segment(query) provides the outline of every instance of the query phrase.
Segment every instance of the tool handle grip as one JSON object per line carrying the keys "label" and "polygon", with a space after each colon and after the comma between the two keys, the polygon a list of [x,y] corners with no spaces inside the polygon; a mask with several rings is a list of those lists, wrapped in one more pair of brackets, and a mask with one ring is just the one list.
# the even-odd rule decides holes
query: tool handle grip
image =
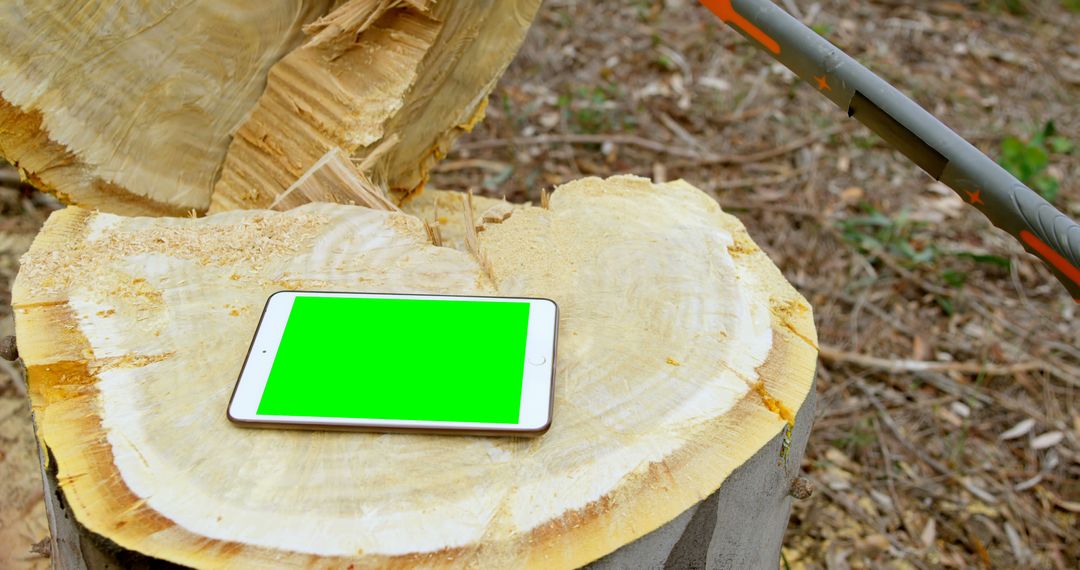
{"label": "tool handle grip", "polygon": [[1023,223],[1012,227],[1001,227],[1018,239],[1027,250],[1045,260],[1059,280],[1069,291],[1075,300],[1080,304],[1080,225],[1053,207],[1025,185],[1016,182],[1008,190],[1017,219]]}

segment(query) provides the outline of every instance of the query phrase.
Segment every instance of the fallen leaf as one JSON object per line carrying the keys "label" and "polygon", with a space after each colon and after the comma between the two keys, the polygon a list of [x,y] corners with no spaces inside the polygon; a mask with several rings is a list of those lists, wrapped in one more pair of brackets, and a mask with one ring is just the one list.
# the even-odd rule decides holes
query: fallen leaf
{"label": "fallen leaf", "polygon": [[999,510],[981,501],[973,501],[965,508],[965,512],[971,515],[982,515],[989,518],[997,518],[1001,516]]}
{"label": "fallen leaf", "polygon": [[981,486],[975,483],[974,479],[970,477],[965,477],[960,480],[961,485],[969,492],[984,502],[991,504],[997,503],[998,499],[994,495],[987,491]]}
{"label": "fallen leaf", "polygon": [[936,519],[930,518],[920,536],[920,540],[926,549],[932,547],[936,538]]}
{"label": "fallen leaf", "polygon": [[963,426],[963,419],[952,411],[944,408],[938,408],[936,413],[939,417],[953,426],[958,428]]}
{"label": "fallen leaf", "polygon": [[1008,541],[1015,557],[1019,562],[1024,563],[1028,560],[1029,555],[1029,551],[1023,542],[1019,533],[1010,523],[1006,522],[1004,525]]}
{"label": "fallen leaf", "polygon": [[840,196],[843,201],[848,202],[856,202],[862,199],[865,193],[864,189],[857,187],[850,187],[841,191]]}
{"label": "fallen leaf", "polygon": [[833,447],[829,447],[825,453],[825,459],[836,465],[850,469],[854,467],[854,464],[848,456],[839,450]]}
{"label": "fallen leaf", "polygon": [[1032,488],[1043,480],[1043,475],[1044,474],[1040,473],[1035,476],[1029,479],[1015,485],[1014,490],[1018,492],[1021,492]]}
{"label": "fallen leaf", "polygon": [[1060,431],[1052,431],[1040,435],[1034,438],[1031,443],[1031,447],[1036,450],[1041,450],[1056,446],[1064,439],[1064,433]]}
{"label": "fallen leaf", "polygon": [[951,411],[962,418],[969,418],[971,411],[970,407],[961,402],[957,401],[950,404]]}
{"label": "fallen leaf", "polygon": [[1005,440],[1010,440],[1018,438],[1030,432],[1035,427],[1035,421],[1029,418],[1021,421],[1000,435],[998,439]]}
{"label": "fallen leaf", "polygon": [[890,544],[887,538],[881,534],[872,534],[856,542],[856,548],[865,555],[871,558],[874,558],[890,549]]}
{"label": "fallen leaf", "polygon": [[1055,501],[1055,504],[1060,508],[1067,511],[1074,513],[1080,513],[1080,502],[1062,501]]}
{"label": "fallen leaf", "polygon": [[548,130],[552,129],[558,125],[561,119],[560,114],[553,111],[542,114],[539,118],[538,121],[541,126]]}
{"label": "fallen leaf", "polygon": [[894,512],[895,510],[891,497],[884,493],[872,488],[869,491],[871,498],[880,506],[887,511]]}
{"label": "fallen leaf", "polygon": [[919,361],[929,360],[931,356],[931,350],[928,342],[920,335],[915,335],[912,340],[912,359]]}

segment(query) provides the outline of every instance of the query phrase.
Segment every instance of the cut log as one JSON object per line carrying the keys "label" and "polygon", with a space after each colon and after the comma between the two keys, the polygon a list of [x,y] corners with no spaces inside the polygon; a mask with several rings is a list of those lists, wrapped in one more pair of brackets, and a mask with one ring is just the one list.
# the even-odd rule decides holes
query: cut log
{"label": "cut log", "polygon": [[[468,224],[458,214],[469,202],[460,195],[437,193],[409,207],[466,250],[433,246],[420,218],[405,213],[317,203],[282,212],[236,210],[199,219],[127,218],[72,207],[53,214],[26,257],[12,293],[17,333],[41,440],[55,459],[57,480],[73,515],[88,531],[145,556],[193,566],[414,565],[429,567],[576,567],[598,559],[640,539],[663,542],[679,535],[670,553],[706,551],[714,560],[737,560],[724,548],[778,545],[787,508],[786,489],[798,464],[810,410],[816,339],[810,308],[748,237],[742,225],[704,194],[683,182],[654,185],[637,177],[580,180],[556,190],[547,208],[474,202]],[[561,311],[554,419],[550,432],[534,440],[237,429],[223,413],[266,296],[279,289],[344,290],[542,296],[556,299]],[[465,335],[480,323],[417,323],[417,336]],[[780,442],[799,414],[793,456]],[[743,502],[726,510],[725,480]],[[746,504],[760,496],[763,518],[753,519]],[[744,521],[770,521],[748,531]],[[720,489],[712,504],[694,506]]]}
{"label": "cut log", "polygon": [[487,96],[521,42],[541,0],[481,0],[465,2],[435,2],[431,0],[352,0],[335,7],[333,0],[289,0],[267,4],[236,1],[165,2],[134,6],[112,0],[87,5],[57,1],[4,3],[0,8],[0,154],[19,166],[30,181],[74,204],[116,213],[185,215],[193,210],[265,207],[332,148],[369,160],[370,176],[380,185],[406,195],[422,187],[432,162],[446,153],[452,138],[481,119]]}

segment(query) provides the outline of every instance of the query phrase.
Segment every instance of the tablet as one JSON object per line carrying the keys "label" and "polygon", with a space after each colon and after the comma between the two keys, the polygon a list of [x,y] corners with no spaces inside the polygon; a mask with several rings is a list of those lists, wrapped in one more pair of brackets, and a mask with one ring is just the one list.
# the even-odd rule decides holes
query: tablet
{"label": "tablet", "polygon": [[532,436],[544,433],[551,423],[558,315],[557,305],[549,299],[522,298],[280,291],[269,297],[243,366],[226,415],[237,425],[251,427],[380,431],[415,431],[433,433]]}

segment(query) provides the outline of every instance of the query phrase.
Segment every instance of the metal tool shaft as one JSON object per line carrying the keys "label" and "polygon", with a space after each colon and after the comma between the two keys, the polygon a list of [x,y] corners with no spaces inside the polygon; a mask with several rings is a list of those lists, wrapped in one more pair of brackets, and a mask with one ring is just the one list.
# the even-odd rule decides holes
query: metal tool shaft
{"label": "metal tool shaft", "polygon": [[995,226],[1011,234],[1031,253],[1043,260],[1076,301],[1080,304],[1080,226],[917,104],[815,32],[768,0],[699,0],[722,20],[751,40],[822,93],[850,116],[863,123],[933,177],[953,189],[960,197],[986,215]]}

